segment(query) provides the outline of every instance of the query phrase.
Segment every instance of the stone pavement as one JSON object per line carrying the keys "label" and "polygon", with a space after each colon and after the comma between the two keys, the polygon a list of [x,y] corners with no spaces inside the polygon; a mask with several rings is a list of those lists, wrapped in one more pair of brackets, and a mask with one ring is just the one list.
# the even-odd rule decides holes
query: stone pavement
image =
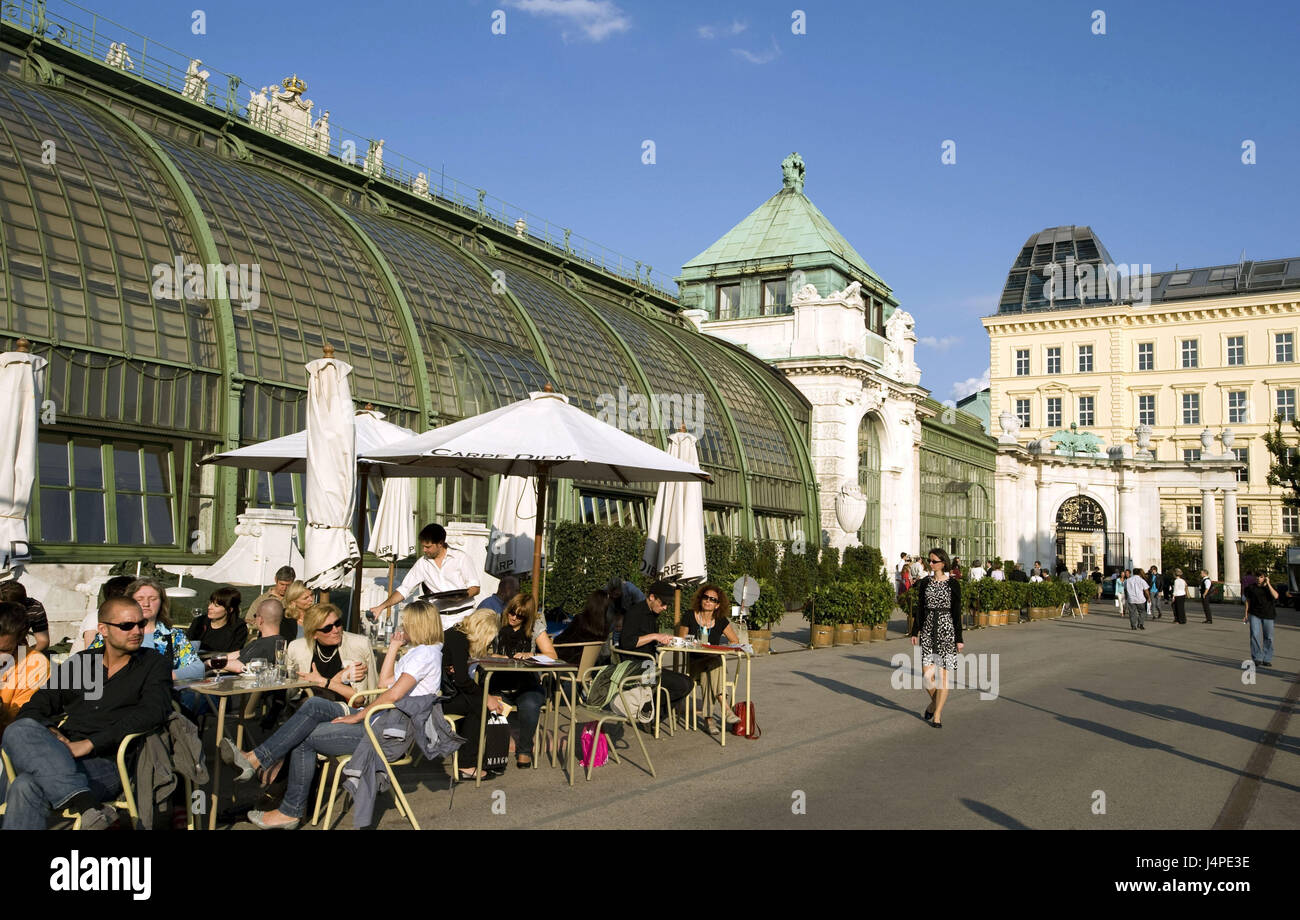
{"label": "stone pavement", "polygon": [[[1211,828],[1221,820],[1252,828],[1300,827],[1300,754],[1293,722],[1278,713],[1289,693],[1294,704],[1300,660],[1300,630],[1294,610],[1280,611],[1274,668],[1243,684],[1241,664],[1250,654],[1240,607],[1216,606],[1213,626],[1190,610],[1188,625],[1174,625],[1168,615],[1135,634],[1112,609],[1095,606],[1089,617],[968,631],[965,653],[999,657],[983,659],[985,679],[997,675],[997,698],[981,701],[977,689],[954,690],[938,731],[919,718],[927,700],[923,690],[894,688],[906,671],[891,667],[893,655],[912,656],[906,638],[858,646],[781,652],[754,662],[754,698],[764,736],[757,742],[731,737],[725,749],[703,732],[647,740],[658,778],[649,777],[633,739],[621,765],[608,764],[569,788],[560,769],[516,770],[475,790],[471,783],[458,786],[450,811],[446,772],[438,764],[398,770],[424,828],[945,828]],[[409,827],[384,796],[377,809],[383,829]],[[781,648],[795,649],[800,622],[786,618]],[[1263,745],[1271,725],[1273,745]]]}

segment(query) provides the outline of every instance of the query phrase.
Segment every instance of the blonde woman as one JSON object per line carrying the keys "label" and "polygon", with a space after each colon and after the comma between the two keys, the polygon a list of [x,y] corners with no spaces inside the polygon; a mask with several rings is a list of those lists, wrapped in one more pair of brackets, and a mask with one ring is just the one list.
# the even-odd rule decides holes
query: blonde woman
{"label": "blonde woman", "polygon": [[304,636],[289,643],[287,655],[291,670],[301,679],[312,683],[316,694],[338,702],[346,702],[358,691],[376,689],[377,685],[374,670],[370,665],[373,654],[369,641],[364,636],[343,632],[343,618],[339,608],[331,604],[316,604],[307,608],[303,622]]}
{"label": "blonde woman", "polygon": [[295,579],[285,593],[284,602],[284,616],[281,622],[280,631],[280,636],[291,641],[299,638],[298,630],[304,619],[307,611],[315,602],[314,597],[314,592],[306,586],[304,582]]}
{"label": "blonde woman", "polygon": [[[538,616],[537,602],[530,594],[518,593],[510,600],[504,609],[500,630],[496,638],[495,649],[498,654],[514,658],[526,658],[537,650],[554,659],[558,658],[555,647],[546,632],[544,619]],[[494,680],[504,698],[519,710],[519,739],[516,751],[517,767],[524,768],[532,765],[534,737],[545,695],[541,682],[535,674],[521,673],[498,674]]]}
{"label": "blonde woman", "polygon": [[[460,750],[460,763],[478,763],[478,740],[483,701],[482,690],[474,676],[470,672],[470,660],[488,657],[500,630],[500,622],[496,613],[486,608],[477,610],[459,624],[445,633],[443,657],[443,694],[450,697],[442,702],[445,715],[460,715],[464,718],[456,731],[468,740]],[[487,709],[495,713],[502,712],[502,701],[499,696],[489,695]],[[478,775],[475,768],[461,770],[461,779],[474,779]]]}
{"label": "blonde woman", "polygon": [[[366,737],[364,721],[374,707],[412,697],[440,694],[443,666],[443,633],[440,615],[433,605],[415,601],[403,613],[403,628],[394,632],[381,671],[381,682],[388,688],[363,709],[352,709],[319,695],[309,700],[269,739],[251,752],[241,752],[227,738],[222,741],[222,758],[242,770],[240,780],[250,779],[261,768],[287,761],[289,772],[287,789],[278,810],[249,812],[249,821],[262,829],[296,829],[304,814],[319,755],[330,756],[353,753]],[[321,615],[314,606],[308,613],[309,622]],[[408,640],[411,647],[399,660],[399,653]],[[338,613],[331,605],[316,605],[331,608],[326,619]]]}

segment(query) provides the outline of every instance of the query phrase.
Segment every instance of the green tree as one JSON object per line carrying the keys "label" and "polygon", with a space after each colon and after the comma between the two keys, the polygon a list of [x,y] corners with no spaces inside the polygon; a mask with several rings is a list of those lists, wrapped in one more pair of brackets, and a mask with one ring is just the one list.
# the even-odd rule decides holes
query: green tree
{"label": "green tree", "polygon": [[[1282,501],[1285,507],[1300,508],[1300,451],[1296,446],[1288,444],[1282,430],[1282,417],[1278,416],[1273,430],[1265,433],[1264,440],[1272,459],[1267,479],[1268,484],[1289,490],[1283,494]],[[1300,418],[1291,418],[1290,423],[1296,433],[1300,435]]]}

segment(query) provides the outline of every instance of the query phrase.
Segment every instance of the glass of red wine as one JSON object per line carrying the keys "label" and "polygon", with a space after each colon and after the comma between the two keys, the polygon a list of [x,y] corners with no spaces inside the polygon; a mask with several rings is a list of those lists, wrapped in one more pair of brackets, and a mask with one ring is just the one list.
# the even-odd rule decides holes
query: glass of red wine
{"label": "glass of red wine", "polygon": [[208,659],[208,664],[211,669],[218,672],[224,669],[228,661],[228,656],[223,654],[224,655],[214,655]]}

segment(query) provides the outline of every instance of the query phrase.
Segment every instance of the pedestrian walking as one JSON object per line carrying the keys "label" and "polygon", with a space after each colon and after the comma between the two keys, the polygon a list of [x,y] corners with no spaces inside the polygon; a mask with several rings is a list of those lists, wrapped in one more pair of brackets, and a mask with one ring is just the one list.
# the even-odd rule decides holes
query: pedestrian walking
{"label": "pedestrian walking", "polygon": [[1185,604],[1187,592],[1187,582],[1183,579],[1181,567],[1174,570],[1174,577],[1171,584],[1173,615],[1175,623],[1186,624]]}
{"label": "pedestrian walking", "polygon": [[1200,597],[1204,615],[1204,623],[1213,623],[1212,615],[1209,603],[1209,598],[1212,582],[1206,569],[1200,571]]}
{"label": "pedestrian walking", "polygon": [[931,700],[922,717],[935,728],[942,728],[942,712],[949,693],[949,672],[956,670],[958,653],[963,649],[961,619],[960,582],[949,573],[949,556],[941,547],[930,550],[927,558],[932,573],[918,582],[918,607],[910,631],[911,643],[921,647],[925,688]]}
{"label": "pedestrian walking", "polygon": [[1150,586],[1140,569],[1135,569],[1124,583],[1125,603],[1127,613],[1130,620],[1131,630],[1144,630],[1144,616],[1150,597]]}
{"label": "pedestrian walking", "polygon": [[1274,634],[1275,604],[1278,599],[1278,593],[1271,584],[1266,570],[1261,570],[1257,575],[1256,583],[1244,592],[1245,612],[1242,621],[1249,624],[1251,657],[1256,666],[1271,667],[1274,648]]}
{"label": "pedestrian walking", "polygon": [[1156,619],[1162,618],[1162,609],[1160,604],[1161,590],[1162,586],[1161,577],[1157,571],[1157,567],[1153,564],[1149,570],[1147,578],[1150,589],[1150,607],[1147,615],[1154,613]]}

